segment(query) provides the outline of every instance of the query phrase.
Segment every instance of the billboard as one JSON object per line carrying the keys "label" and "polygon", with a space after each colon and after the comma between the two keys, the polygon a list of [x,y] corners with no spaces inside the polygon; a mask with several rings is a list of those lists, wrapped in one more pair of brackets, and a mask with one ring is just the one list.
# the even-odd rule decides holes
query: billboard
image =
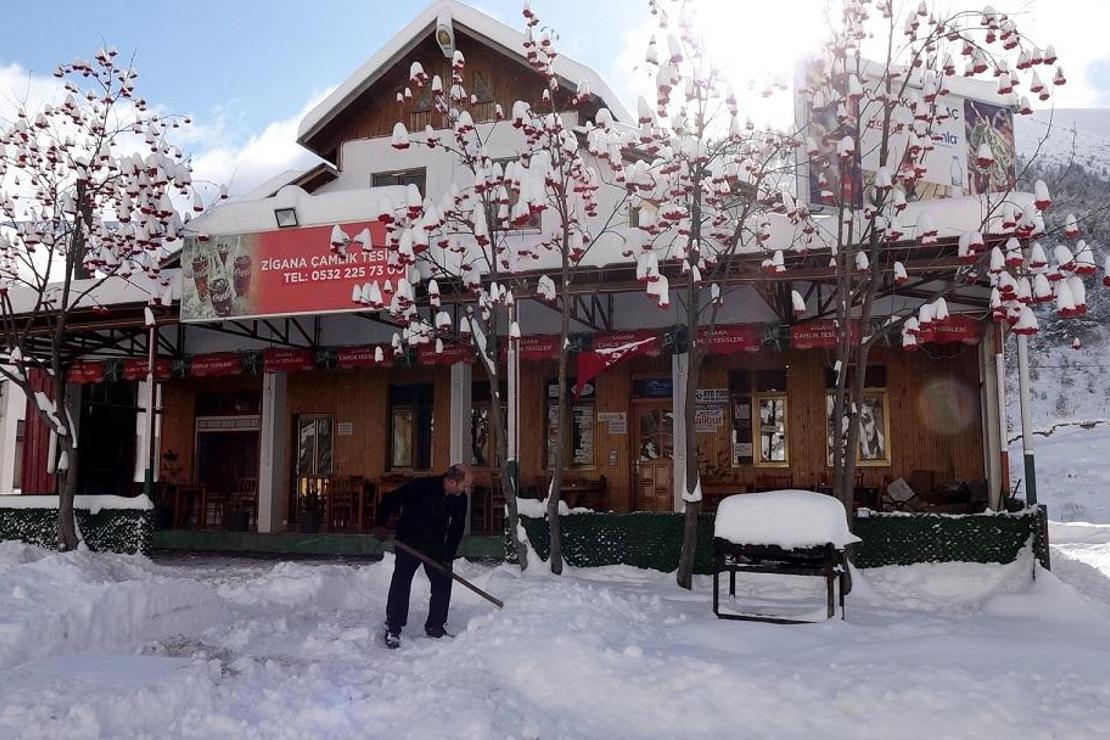
{"label": "billboard", "polygon": [[341,224],[347,236],[353,237],[365,229],[369,230],[372,248],[367,251],[352,243],[348,256],[336,254],[330,250],[331,226],[313,226],[240,234],[215,236],[203,241],[191,238],[185,241],[181,257],[182,275],[181,321],[190,322],[365,310],[351,300],[354,286],[377,281],[386,303],[392,296],[385,288],[386,281],[396,282],[403,274],[403,268],[388,266],[384,226],[376,221]]}
{"label": "billboard", "polygon": [[[906,194],[907,202],[986,193],[987,177],[979,171],[974,159],[980,143],[987,142],[994,152],[995,163],[989,183],[990,191],[1004,191],[1013,187],[1015,153],[1012,109],[1008,106],[989,103],[953,92],[936,96],[937,116],[927,134],[933,148],[915,160],[920,176]],[[856,208],[862,208],[864,191],[873,181],[879,165],[880,129],[868,128],[861,134],[861,158],[838,156],[837,145],[851,130],[852,118],[859,118],[856,103],[846,98],[848,121],[838,120],[836,105],[814,110],[806,97],[798,96],[795,107],[798,120],[805,137],[813,139],[818,151],[816,156],[806,155],[804,146],[799,150],[803,159],[799,168],[799,191],[811,207],[830,205],[842,200]],[[888,166],[893,174],[911,161],[907,150],[908,134],[901,133],[890,136],[890,152],[906,154],[902,162],[891,161]],[[798,86],[807,84],[803,75]]]}

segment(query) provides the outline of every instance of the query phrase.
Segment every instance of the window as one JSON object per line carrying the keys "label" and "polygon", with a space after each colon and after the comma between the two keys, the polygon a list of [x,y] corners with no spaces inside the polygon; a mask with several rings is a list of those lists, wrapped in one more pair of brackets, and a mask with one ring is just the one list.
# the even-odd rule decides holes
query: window
{"label": "window", "polygon": [[296,472],[298,477],[319,477],[333,475],[333,448],[334,418],[329,415],[302,415],[297,418],[297,447]]}
{"label": "window", "polygon": [[14,454],[13,479],[13,489],[22,489],[22,462],[24,445],[25,425],[25,421],[21,419],[16,421],[16,437]]}
{"label": "window", "polygon": [[389,468],[396,469],[429,470],[432,466],[432,443],[434,431],[434,386],[429,383],[415,384],[397,384],[389,386],[390,422]]}
{"label": "window", "polygon": [[[886,385],[886,367],[879,365],[868,365],[865,372],[865,388],[860,406],[859,417],[861,426],[856,459],[859,466],[885,466],[891,464],[890,447],[889,414]],[[826,465],[833,466],[833,450],[837,440],[836,425],[833,415],[835,397],[836,375],[830,370],[826,370],[826,414],[827,420]],[[848,423],[846,418],[841,420],[841,436],[846,431]]]}
{"label": "window", "polygon": [[371,187],[382,187],[398,185],[406,186],[410,184],[415,184],[422,196],[426,194],[426,171],[424,167],[414,169],[390,172],[383,172],[373,173],[371,177]]}
{"label": "window", "polygon": [[260,414],[261,406],[261,394],[256,391],[244,391],[240,392],[212,393],[197,393],[195,404],[195,416],[216,416],[255,415]]}
{"label": "window", "polygon": [[[574,380],[568,379],[567,400],[572,404],[569,409],[570,433],[563,436],[565,467],[570,468],[590,468],[595,466],[595,387],[591,384],[587,384],[578,400],[573,400],[572,391]],[[546,469],[554,468],[558,422],[558,384],[556,380],[551,380],[547,384]]]}
{"label": "window", "polygon": [[786,369],[730,372],[731,448],[731,467],[746,465],[767,466],[786,466],[789,462],[789,454],[787,420]]}
{"label": "window", "polygon": [[[494,445],[491,416],[493,409],[489,382],[477,382],[472,385],[471,438],[471,448],[470,463],[476,467],[488,467],[498,464],[499,460]],[[507,395],[506,386],[502,384],[501,393],[503,419],[505,408],[504,400]]]}

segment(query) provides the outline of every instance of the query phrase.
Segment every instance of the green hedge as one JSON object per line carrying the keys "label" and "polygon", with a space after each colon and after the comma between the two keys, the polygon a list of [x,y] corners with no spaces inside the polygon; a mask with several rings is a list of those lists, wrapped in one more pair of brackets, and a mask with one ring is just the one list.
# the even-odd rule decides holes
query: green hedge
{"label": "green hedge", "polygon": [[[92,514],[88,508],[75,508],[77,525],[86,544],[92,551],[130,554],[137,553],[149,554],[153,533],[153,510],[140,508],[130,509],[102,509]],[[57,508],[6,508],[0,498],[0,540],[16,540],[46,548],[53,549],[57,547]]]}
{"label": "green hedge", "polygon": [[[857,567],[865,568],[926,562],[962,561],[1011,563],[1031,537],[1037,558],[1047,567],[1048,553],[1045,517],[1042,509],[1016,513],[951,516],[931,514],[876,514],[855,519],[854,528],[863,541],[853,548],[852,558]],[[571,566],[584,567],[624,564],[670,572],[676,569],[681,547],[683,518],[681,514],[640,512],[625,514],[602,513],[561,516],[564,558]],[[700,518],[695,563],[695,573],[712,573],[712,514]],[[548,558],[550,546],[548,526],[545,519],[522,517],[522,522],[533,547],[542,558]]]}

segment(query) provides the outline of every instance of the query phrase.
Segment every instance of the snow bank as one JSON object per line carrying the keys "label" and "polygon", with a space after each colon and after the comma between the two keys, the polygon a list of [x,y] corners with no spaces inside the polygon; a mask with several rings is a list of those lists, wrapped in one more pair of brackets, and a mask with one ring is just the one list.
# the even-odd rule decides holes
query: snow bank
{"label": "snow bank", "polygon": [[0,542],[0,672],[29,659],[72,650],[116,646],[144,639],[153,639],[204,626],[224,616],[223,605],[214,591],[201,583],[173,577],[144,557],[82,552],[59,553],[16,542]]}
{"label": "snow bank", "polygon": [[733,495],[722,500],[718,507],[714,527],[714,535],[730,542],[744,544],[775,545],[785,548],[800,548],[822,545],[830,542],[839,548],[861,540],[849,531],[844,508],[838,499],[819,493],[800,490],[773,491]]}
{"label": "snow bank", "polygon": [[[134,497],[127,497],[111,495],[76,495],[74,505],[76,509],[88,510],[91,514],[95,514],[102,510],[150,510],[154,508],[151,500],[145,494]],[[57,509],[59,496],[54,495],[0,495],[0,509]]]}
{"label": "snow bank", "polygon": [[[135,557],[56,553],[9,543],[0,550],[0,737],[75,737],[412,738],[937,737],[1109,737],[1110,621],[1092,614],[1072,619],[1084,606],[1072,589],[1041,572],[1033,584],[1033,557],[1006,566],[945,563],[857,571],[846,622],[785,626],[722,621],[712,616],[709,578],[696,577],[692,592],[676,588],[671,574],[618,566],[551,575],[540,565],[524,575],[505,565],[492,568],[457,561],[456,570],[506,601],[498,611],[463,589],[455,589],[450,622],[458,638],[440,641],[418,638],[426,611],[428,583],[418,574],[403,649],[391,652],[375,644],[394,561],[358,565],[188,557],[163,566]],[[763,594],[784,597],[818,580],[775,577],[762,581]],[[31,659],[11,670],[15,644],[33,645]],[[141,623],[156,601],[168,608],[173,597],[179,608]],[[117,648],[110,652],[97,630],[110,631]]]}

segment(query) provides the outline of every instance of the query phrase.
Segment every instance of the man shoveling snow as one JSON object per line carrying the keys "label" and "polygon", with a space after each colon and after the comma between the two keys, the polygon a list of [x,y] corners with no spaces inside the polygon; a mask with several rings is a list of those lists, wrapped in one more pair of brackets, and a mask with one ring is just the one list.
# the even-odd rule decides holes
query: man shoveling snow
{"label": "man shoveling snow", "polygon": [[442,475],[416,479],[383,496],[376,515],[377,535],[384,540],[389,538],[387,524],[393,511],[400,507],[401,511],[396,540],[410,548],[396,547],[394,569],[388,595],[383,644],[392,649],[400,647],[400,635],[407,621],[412,579],[422,562],[409,548],[425,555],[445,567],[442,571],[425,562],[424,569],[432,587],[425,631],[429,637],[438,638],[449,636],[446,630],[452,588],[451,565],[463,535],[468,507],[467,495],[473,486],[473,472],[467,464],[455,464]]}

